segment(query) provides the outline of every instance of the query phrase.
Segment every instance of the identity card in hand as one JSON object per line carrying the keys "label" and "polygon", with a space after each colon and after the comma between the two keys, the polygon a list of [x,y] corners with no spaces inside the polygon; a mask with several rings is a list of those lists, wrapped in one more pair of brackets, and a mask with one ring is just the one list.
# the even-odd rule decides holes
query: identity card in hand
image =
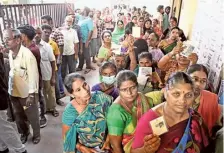
{"label": "identity card in hand", "polygon": [[149,76],[147,75],[152,75],[152,68],[150,67],[139,67],[138,79],[137,77],[137,79],[139,84],[141,85],[145,85],[147,82]]}
{"label": "identity card in hand", "polygon": [[152,129],[154,135],[155,134],[159,136],[167,132],[168,132],[168,130],[165,120],[163,116],[160,117],[155,119],[151,121],[150,120],[150,125]]}
{"label": "identity card in hand", "polygon": [[143,76],[152,75],[152,67],[139,67],[139,71],[138,76],[142,76],[143,74]]}
{"label": "identity card in hand", "polygon": [[180,54],[183,56],[188,57],[190,55],[192,55],[190,54],[194,51],[195,47],[189,42],[184,42],[183,45],[184,49]]}

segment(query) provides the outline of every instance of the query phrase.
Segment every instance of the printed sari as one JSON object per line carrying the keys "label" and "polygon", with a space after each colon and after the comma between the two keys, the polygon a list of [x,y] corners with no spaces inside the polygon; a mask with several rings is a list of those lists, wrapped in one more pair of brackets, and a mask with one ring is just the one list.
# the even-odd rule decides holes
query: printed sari
{"label": "printed sari", "polygon": [[164,54],[165,55],[172,51],[173,49],[177,44],[177,42],[176,41],[170,44],[166,41],[168,40],[162,40],[159,44],[158,46]]}
{"label": "printed sari", "polygon": [[64,153],[75,153],[73,152],[80,153],[78,152],[80,151],[76,150],[76,145],[78,142],[85,146],[89,148],[101,148],[103,145],[106,139],[107,134],[106,115],[110,106],[112,103],[112,98],[109,96],[101,92],[98,91],[93,93],[88,105],[84,111],[80,114],[78,113],[71,103],[69,103],[66,107],[64,113],[63,111],[62,122],[63,124],[69,126],[70,128],[67,132],[64,138],[64,150],[63,148]]}
{"label": "printed sari", "polygon": [[151,99],[147,99],[142,93],[139,93],[137,98],[134,103],[134,105],[132,109],[132,114],[128,113],[121,105],[120,103],[113,103],[111,107],[109,109],[107,117],[107,123],[110,136],[111,135],[118,136],[122,136],[123,138],[122,143],[124,152],[126,153],[130,153],[131,148],[134,136],[136,126],[137,126],[138,121],[144,113],[148,111],[152,106],[152,102]]}
{"label": "printed sari", "polygon": [[[169,131],[166,133],[160,136],[161,140],[161,142],[160,146],[156,152],[157,153],[199,153],[201,152],[206,153],[205,148],[208,146],[209,142],[208,130],[204,123],[203,124],[203,120],[199,114],[191,109],[189,109],[189,119],[182,121],[171,127],[168,127]],[[134,142],[133,143],[132,148],[135,149],[143,147],[144,143],[144,138],[145,136],[153,133],[151,126],[149,126],[149,122],[159,117],[157,113],[155,111],[151,110],[150,110],[141,118],[136,129]]]}

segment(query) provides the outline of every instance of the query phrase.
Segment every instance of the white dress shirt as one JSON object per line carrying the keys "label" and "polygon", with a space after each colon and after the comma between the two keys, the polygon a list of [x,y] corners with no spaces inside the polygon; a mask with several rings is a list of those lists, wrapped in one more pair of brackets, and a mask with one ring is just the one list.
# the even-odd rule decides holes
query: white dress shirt
{"label": "white dress shirt", "polygon": [[9,74],[9,87],[8,91],[11,96],[17,97],[24,98],[28,97],[29,94],[34,93],[38,93],[39,85],[39,76],[36,58],[30,50],[22,45],[21,45],[20,49],[16,57],[13,60],[13,53],[10,49],[9,54],[10,71]]}

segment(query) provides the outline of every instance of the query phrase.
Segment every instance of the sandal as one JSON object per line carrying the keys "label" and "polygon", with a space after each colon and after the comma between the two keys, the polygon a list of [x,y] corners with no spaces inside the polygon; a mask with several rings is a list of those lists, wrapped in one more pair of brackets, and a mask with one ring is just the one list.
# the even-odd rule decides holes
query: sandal
{"label": "sandal", "polygon": [[96,68],[91,66],[92,67],[85,67],[87,68],[85,69],[96,70]]}
{"label": "sandal", "polygon": [[56,110],[54,110],[53,109],[52,114],[54,117],[58,117],[59,116],[59,112]]}
{"label": "sandal", "polygon": [[84,74],[88,74],[91,70],[92,69],[86,69],[84,72]]}
{"label": "sandal", "polygon": [[76,71],[79,72],[77,71],[82,71],[82,68],[77,68]]}

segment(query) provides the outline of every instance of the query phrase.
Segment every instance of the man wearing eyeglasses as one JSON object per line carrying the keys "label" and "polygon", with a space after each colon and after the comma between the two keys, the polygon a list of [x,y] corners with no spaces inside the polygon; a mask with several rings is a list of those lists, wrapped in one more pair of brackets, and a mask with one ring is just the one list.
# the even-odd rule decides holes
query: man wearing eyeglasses
{"label": "man wearing eyeglasses", "polygon": [[32,126],[33,132],[33,143],[36,144],[40,142],[40,125],[39,121],[38,100],[39,76],[37,62],[35,57],[30,50],[22,45],[21,32],[18,30],[7,29],[9,30],[4,31],[4,39],[6,46],[9,50],[9,61],[10,65],[8,93],[9,93],[11,101],[13,105],[15,116],[15,118],[19,133],[21,134],[21,140],[23,144],[26,143],[29,133],[30,135],[28,120]]}
{"label": "man wearing eyeglasses", "polygon": [[26,152],[25,147],[21,142],[15,130],[9,122],[5,120],[5,114],[4,109],[5,111],[8,107],[9,101],[9,96],[7,90],[8,88],[6,76],[6,71],[4,65],[4,61],[2,51],[3,49],[0,45],[0,102],[1,100],[0,107],[0,152],[3,153],[8,153],[9,151],[8,147],[10,146],[13,147],[16,152],[23,153],[27,153],[27,150]]}

